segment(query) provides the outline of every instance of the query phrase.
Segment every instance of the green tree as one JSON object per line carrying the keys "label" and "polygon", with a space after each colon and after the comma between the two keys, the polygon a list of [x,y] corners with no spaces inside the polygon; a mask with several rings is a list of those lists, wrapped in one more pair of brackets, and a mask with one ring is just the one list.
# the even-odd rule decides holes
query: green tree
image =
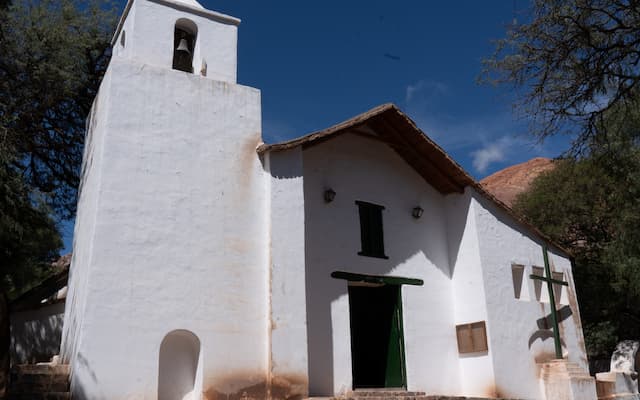
{"label": "green tree", "polygon": [[495,54],[484,61],[483,80],[491,82],[512,85],[518,94],[517,109],[525,114],[532,121],[531,130],[539,139],[560,133],[573,134],[575,150],[587,150],[591,139],[595,134],[607,135],[603,119],[608,110],[616,107],[619,113],[633,112],[640,104],[636,95],[640,76],[640,3],[636,0],[533,0],[532,6],[525,18],[529,23],[511,25],[505,39],[498,40]]}
{"label": "green tree", "polygon": [[49,263],[60,248],[60,238],[54,222],[74,215],[85,128],[85,121],[109,60],[111,31],[115,25],[115,11],[108,3],[73,0],[13,0],[9,6],[0,9],[0,242],[3,261],[0,271],[0,289],[8,290],[10,295],[25,288],[36,279],[42,271],[38,266]]}
{"label": "green tree", "polygon": [[68,218],[74,215],[84,135],[84,123],[110,57],[110,32],[115,23],[114,8],[102,8],[101,4],[70,0],[0,0],[0,255],[2,259],[0,266],[0,399],[6,395],[9,361],[8,355],[9,331],[7,297],[16,295],[44,277],[49,271],[50,262],[57,256],[62,243],[55,223],[55,219]]}
{"label": "green tree", "polygon": [[86,2],[78,0],[16,0],[5,10],[0,10],[0,150],[11,156],[3,160],[22,177],[27,185],[44,195],[43,199],[61,218],[74,216],[85,127],[85,121],[109,60],[111,32],[115,24],[115,10],[100,2]]}
{"label": "green tree", "polygon": [[0,265],[0,290],[8,294],[11,299],[34,283],[42,279],[48,271],[51,261],[55,259],[62,244],[55,222],[47,205],[33,193],[16,172],[4,164],[0,171],[0,228],[0,248],[2,252],[1,256],[3,261]]}

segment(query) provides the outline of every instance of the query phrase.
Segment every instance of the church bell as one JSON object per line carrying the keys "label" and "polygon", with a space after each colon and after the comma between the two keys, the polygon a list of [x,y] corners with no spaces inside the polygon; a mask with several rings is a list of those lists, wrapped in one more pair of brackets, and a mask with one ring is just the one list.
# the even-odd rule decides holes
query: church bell
{"label": "church bell", "polygon": [[187,41],[185,38],[182,38],[179,43],[178,48],[177,46],[176,51],[185,52],[188,54],[190,54],[190,52]]}
{"label": "church bell", "polygon": [[193,55],[191,51],[188,38],[184,37],[179,38],[178,45],[174,50],[173,63],[173,69],[174,69],[186,72],[193,73],[193,68],[192,64],[193,60]]}

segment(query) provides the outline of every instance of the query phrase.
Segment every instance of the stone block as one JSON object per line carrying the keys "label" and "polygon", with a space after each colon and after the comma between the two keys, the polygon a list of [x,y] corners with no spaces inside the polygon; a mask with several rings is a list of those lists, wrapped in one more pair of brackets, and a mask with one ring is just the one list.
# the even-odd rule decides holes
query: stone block
{"label": "stone block", "polygon": [[605,372],[596,374],[596,384],[598,399],[603,399],[614,398],[617,396],[626,396],[638,394],[638,385],[637,376],[631,374],[619,372]]}
{"label": "stone block", "polygon": [[544,388],[544,392],[546,400],[596,400],[597,398],[595,379],[577,365],[566,360],[553,360],[549,362],[541,364],[541,378]]}

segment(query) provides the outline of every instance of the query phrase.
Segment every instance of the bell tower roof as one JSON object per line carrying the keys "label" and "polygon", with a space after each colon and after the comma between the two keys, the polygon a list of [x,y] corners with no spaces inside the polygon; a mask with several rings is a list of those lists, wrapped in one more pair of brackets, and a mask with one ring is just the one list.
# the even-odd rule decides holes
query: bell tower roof
{"label": "bell tower roof", "polygon": [[197,8],[204,9],[204,8],[198,1],[194,0],[173,0],[178,3],[182,3],[189,6]]}

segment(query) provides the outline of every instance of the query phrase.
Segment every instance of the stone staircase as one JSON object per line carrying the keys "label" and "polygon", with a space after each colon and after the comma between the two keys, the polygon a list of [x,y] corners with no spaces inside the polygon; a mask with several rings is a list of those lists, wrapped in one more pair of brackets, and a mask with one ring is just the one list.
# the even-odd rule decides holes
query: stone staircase
{"label": "stone staircase", "polygon": [[424,392],[417,392],[398,390],[357,390],[348,393],[344,396],[331,398],[331,400],[487,400],[486,398],[470,397],[442,396],[440,395],[428,395]]}
{"label": "stone staircase", "polygon": [[71,398],[69,390],[69,374],[70,370],[68,365],[42,364],[19,365],[15,366],[11,369],[9,391],[7,400],[68,400]]}
{"label": "stone staircase", "polygon": [[557,359],[541,364],[540,377],[544,385],[544,391],[547,399],[574,399],[578,400],[587,399],[593,399],[597,398],[596,389],[596,380],[584,370],[576,364],[565,359]]}
{"label": "stone staircase", "polygon": [[431,400],[431,397],[427,397],[424,392],[414,392],[399,390],[355,390],[357,391],[348,392],[345,396],[332,398],[332,400],[424,400],[428,399]]}

